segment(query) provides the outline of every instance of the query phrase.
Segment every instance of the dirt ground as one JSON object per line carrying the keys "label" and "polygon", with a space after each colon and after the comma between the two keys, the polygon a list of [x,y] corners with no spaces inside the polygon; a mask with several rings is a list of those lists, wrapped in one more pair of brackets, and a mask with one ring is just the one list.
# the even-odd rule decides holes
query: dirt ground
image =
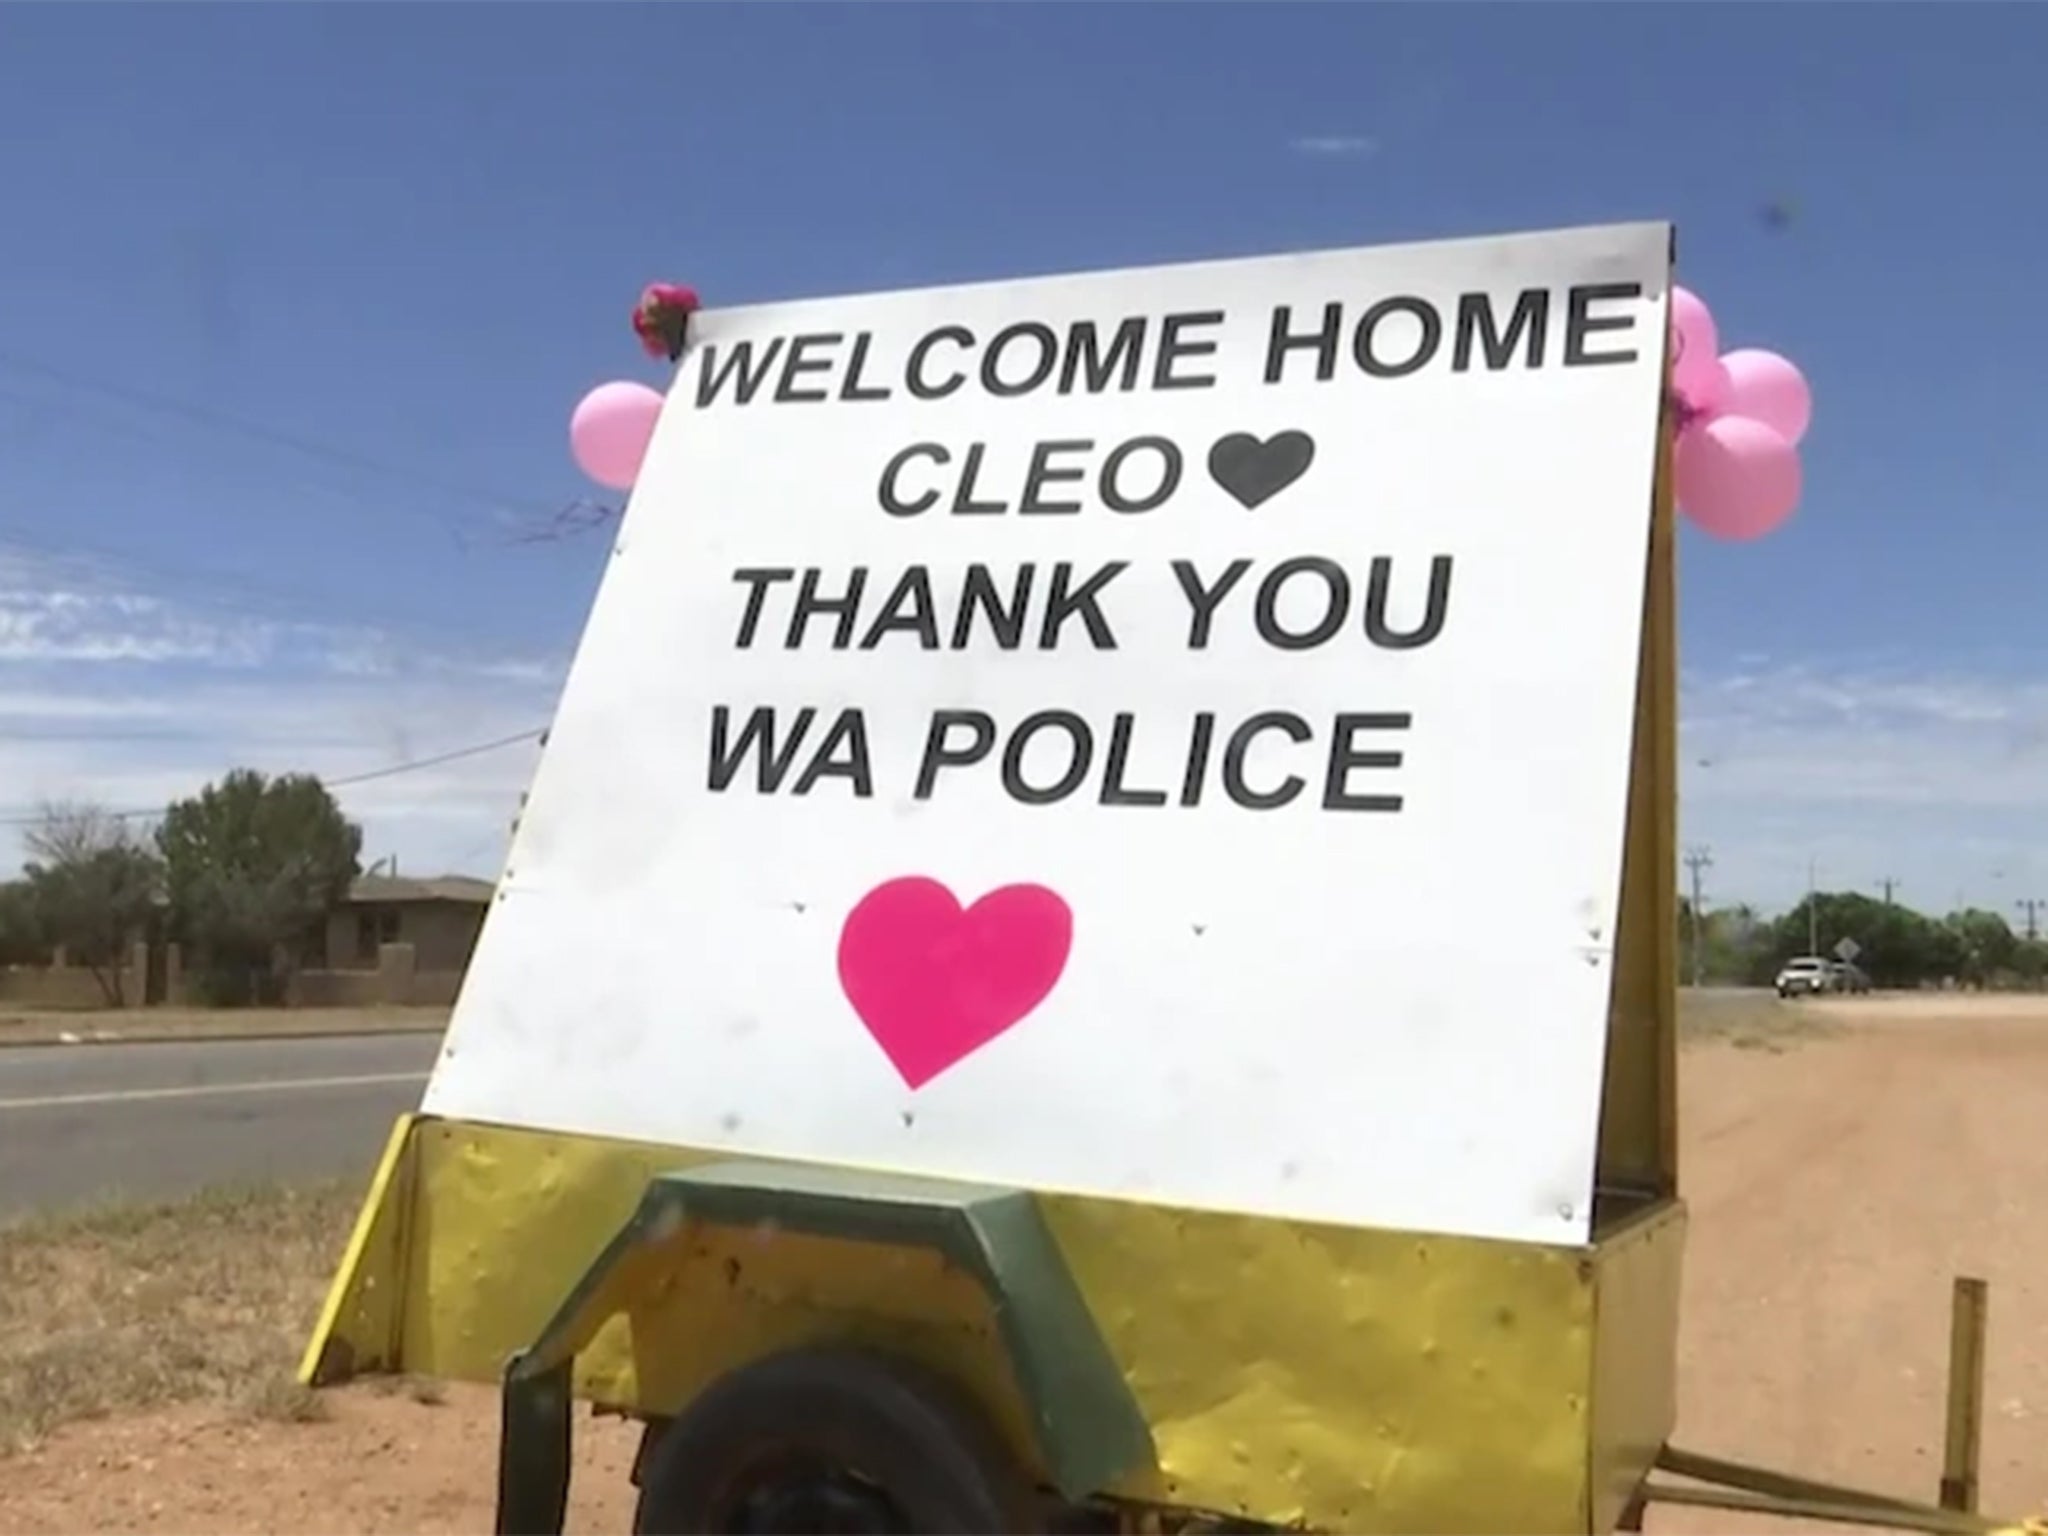
{"label": "dirt ground", "polygon": [[0,1047],[60,1043],[128,1043],[162,1040],[235,1039],[288,1036],[406,1033],[439,1033],[446,1028],[450,1010],[444,1007],[257,1009],[223,1010],[157,1007],[128,1010],[41,1010],[0,1003]]}
{"label": "dirt ground", "polygon": [[[1788,1012],[1753,998],[1689,1037],[1682,1069],[1684,1180],[1693,1212],[1682,1348],[1679,1444],[1932,1500],[1939,1475],[1949,1279],[1960,1272],[1991,1281],[1991,1342],[1984,1431],[1983,1508],[2016,1516],[2048,1512],[2048,1059],[2048,999],[1917,999],[1832,1002]],[[496,1420],[493,1396],[476,1388],[433,1391],[363,1385],[267,1420],[230,1406],[186,1407],[62,1428],[32,1451],[0,1461],[0,1532],[476,1532],[491,1528]],[[579,1460],[569,1528],[586,1533],[630,1528],[632,1429],[579,1420]],[[1749,1528],[1739,1517],[1670,1508],[1652,1510],[1651,1531],[1703,1533]]]}

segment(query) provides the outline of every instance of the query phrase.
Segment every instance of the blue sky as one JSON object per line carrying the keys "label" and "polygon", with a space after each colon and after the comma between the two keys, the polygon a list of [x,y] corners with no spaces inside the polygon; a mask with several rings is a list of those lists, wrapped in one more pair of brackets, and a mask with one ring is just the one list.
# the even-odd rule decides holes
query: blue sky
{"label": "blue sky", "polygon": [[[1714,305],[1727,344],[1767,344],[1802,362],[1819,399],[1801,513],[1764,544],[1683,547],[1687,837],[1713,846],[1710,895],[1776,904],[1795,898],[1815,857],[1823,885],[1868,888],[1887,875],[1925,907],[2048,896],[2048,434],[2040,426],[2048,309],[2039,299],[2048,7],[1947,5],[1251,5],[391,5],[0,8],[0,816],[57,794],[152,806],[238,761],[345,776],[542,724],[594,587],[607,535],[530,539],[589,489],[567,459],[563,422],[581,390],[609,376],[645,376],[623,314],[648,278],[691,280],[715,302],[1651,216],[1679,224],[1682,278]],[[490,873],[533,753],[518,747],[345,790],[375,856]]]}

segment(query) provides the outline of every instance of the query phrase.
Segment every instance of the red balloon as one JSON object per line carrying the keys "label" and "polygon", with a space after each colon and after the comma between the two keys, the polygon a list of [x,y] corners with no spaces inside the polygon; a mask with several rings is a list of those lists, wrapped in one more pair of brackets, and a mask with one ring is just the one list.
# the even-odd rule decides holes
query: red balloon
{"label": "red balloon", "polygon": [[1801,497],[1802,471],[1797,449],[1781,432],[1761,422],[1742,416],[1722,416],[1695,425],[1680,438],[1675,451],[1676,492],[1680,507],[1696,525],[1715,537],[1738,541],[1754,540],[1774,530],[1789,517]]}

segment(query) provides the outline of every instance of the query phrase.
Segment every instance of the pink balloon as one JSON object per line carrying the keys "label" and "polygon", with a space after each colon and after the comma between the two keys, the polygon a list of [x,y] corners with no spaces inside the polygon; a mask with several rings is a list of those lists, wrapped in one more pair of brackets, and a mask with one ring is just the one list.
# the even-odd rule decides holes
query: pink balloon
{"label": "pink balloon", "polygon": [[1672,383],[1690,401],[1709,399],[1713,393],[1718,352],[1718,332],[1710,310],[1699,297],[1683,287],[1674,286],[1671,293],[1670,318],[1672,337]]}
{"label": "pink balloon", "polygon": [[1674,379],[1673,389],[1686,408],[1695,425],[1720,414],[1726,409],[1731,385],[1727,371],[1716,358],[1707,368],[1693,370],[1687,382],[1681,384]]}
{"label": "pink balloon", "polygon": [[595,387],[577,404],[569,424],[572,455],[585,474],[611,490],[629,490],[636,480],[663,405],[663,395],[643,383],[616,380]]}
{"label": "pink balloon", "polygon": [[1812,399],[1809,385],[1800,370],[1786,358],[1767,350],[1750,348],[1734,350],[1719,359],[1728,376],[1729,386],[1723,409],[1730,414],[1747,417],[1770,426],[1795,446],[1801,441],[1812,419]]}
{"label": "pink balloon", "polygon": [[1762,422],[1728,414],[1700,424],[1680,438],[1675,450],[1676,491],[1681,507],[1699,527],[1716,537],[1732,540],[1752,540],[1772,531],[1790,515],[1800,498],[1802,474],[1797,448],[1780,433]]}

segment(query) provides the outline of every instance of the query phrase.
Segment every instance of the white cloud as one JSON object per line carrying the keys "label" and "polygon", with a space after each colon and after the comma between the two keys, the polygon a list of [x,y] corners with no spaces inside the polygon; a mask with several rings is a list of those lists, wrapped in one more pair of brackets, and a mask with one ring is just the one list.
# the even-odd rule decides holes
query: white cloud
{"label": "white cloud", "polygon": [[[79,578],[67,565],[61,586],[29,559],[0,557],[0,819],[31,815],[47,800],[88,800],[121,810],[162,806],[233,767],[312,771],[334,781],[545,726],[551,714],[567,658],[478,653],[453,641],[436,646],[364,626],[321,625],[215,612],[202,606]],[[346,810],[365,826],[365,859],[395,854],[404,870],[494,873],[537,749],[527,744],[335,790]],[[19,863],[21,827],[0,825],[0,871]]]}
{"label": "white cloud", "polygon": [[1377,153],[1380,147],[1378,139],[1357,135],[1313,135],[1294,138],[1289,146],[1294,153],[1305,156],[1323,158],[1367,158]]}
{"label": "white cloud", "polygon": [[0,693],[0,720],[16,721],[169,719],[176,715],[176,707],[168,699],[134,696],[89,697],[22,691]]}
{"label": "white cloud", "polygon": [[[88,799],[118,808],[159,806],[237,765],[342,778],[539,727],[549,720],[567,658],[427,644],[368,626],[324,626],[231,615],[76,577],[58,584],[0,553],[0,817],[31,814],[43,800]],[[1681,689],[1682,836],[1712,847],[1708,899],[1782,907],[1799,898],[1811,858],[1823,887],[1874,890],[1886,876],[1902,880],[1901,898],[1938,911],[1965,900],[2012,912],[2021,897],[2048,897],[2048,670],[1989,664],[1945,669],[1893,659],[1783,662],[1742,654],[1686,674]],[[494,872],[536,751],[520,746],[337,790],[366,831],[366,858],[395,854],[405,870]],[[0,826],[0,871],[19,860],[19,828]]]}
{"label": "white cloud", "polygon": [[[250,625],[228,627],[169,611],[154,599],[123,592],[93,592],[12,584],[0,584],[0,661],[202,661],[225,664],[253,664],[270,642],[270,626]],[[0,568],[0,583],[5,583],[8,571]]]}
{"label": "white cloud", "polygon": [[1725,672],[1689,674],[1683,686],[1681,748],[1684,836],[1712,847],[1713,881],[1725,899],[1779,906],[1799,899],[1812,859],[1820,887],[1874,891],[1885,877],[1901,880],[1899,898],[1938,912],[1964,901],[1998,908],[2011,919],[2017,899],[2048,895],[2048,676],[1857,662],[1771,664],[1753,656]]}

